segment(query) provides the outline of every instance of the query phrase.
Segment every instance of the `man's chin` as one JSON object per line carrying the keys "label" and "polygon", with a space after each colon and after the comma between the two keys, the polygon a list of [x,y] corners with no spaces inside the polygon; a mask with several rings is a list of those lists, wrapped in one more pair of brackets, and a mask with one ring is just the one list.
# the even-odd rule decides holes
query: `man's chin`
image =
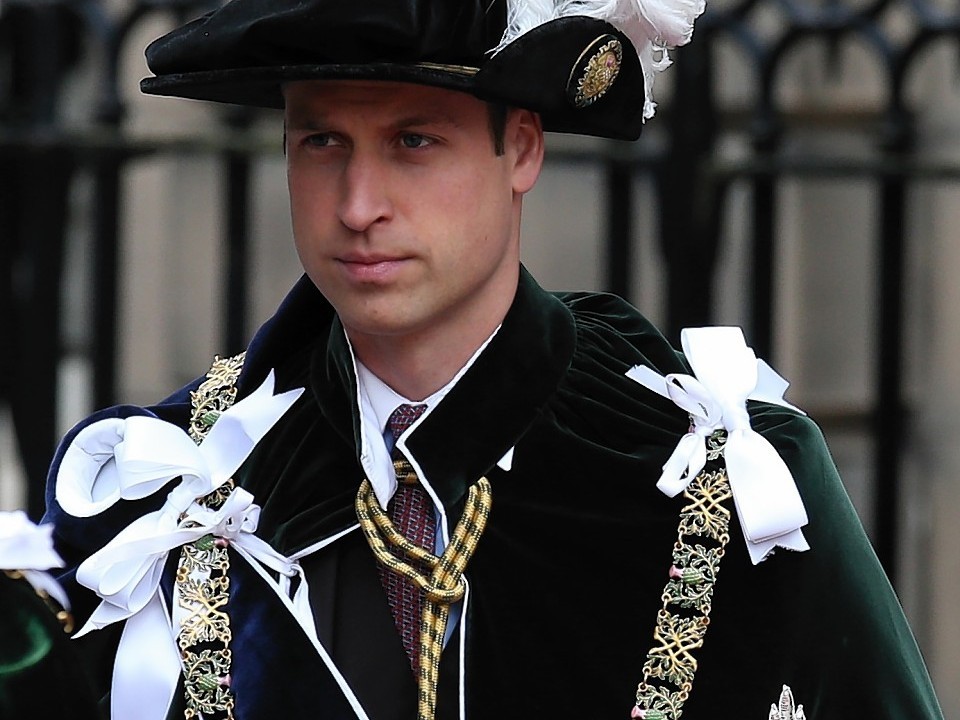
{"label": "man's chin", "polygon": [[352,341],[356,338],[382,339],[384,341],[399,340],[407,336],[415,335],[424,324],[419,322],[405,314],[395,312],[397,308],[394,303],[393,313],[361,314],[344,313],[338,310],[338,315],[348,335]]}

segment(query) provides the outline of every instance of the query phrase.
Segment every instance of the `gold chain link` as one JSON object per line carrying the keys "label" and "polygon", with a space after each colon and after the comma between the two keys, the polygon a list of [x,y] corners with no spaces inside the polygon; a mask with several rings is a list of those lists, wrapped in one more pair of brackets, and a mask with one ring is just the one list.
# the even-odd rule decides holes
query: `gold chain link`
{"label": "gold chain link", "polygon": [[[198,540],[182,547],[176,577],[177,603],[184,616],[178,632],[184,676],[185,718],[189,720],[202,716],[206,720],[233,720],[234,696],[230,689],[232,656],[230,646],[232,635],[227,607],[229,600],[229,558],[227,543],[207,534]],[[236,400],[237,392],[235,385],[243,365],[245,353],[228,358],[215,358],[204,382],[190,394],[192,411],[188,431],[192,439],[199,445],[219,418]],[[221,506],[235,486],[232,479],[199,501],[214,509]]]}
{"label": "gold chain link", "polygon": [[[714,587],[729,538],[730,511],[725,505],[732,496],[725,468],[714,471],[703,471],[690,483],[683,495],[688,502],[681,510],[677,541],[674,545],[669,578],[665,586],[654,632],[654,645],[647,654],[643,669],[643,678],[637,689],[634,717],[646,720],[679,720],[684,704],[690,696],[697,667],[696,652],[703,644],[710,620]],[[710,461],[721,461],[726,435],[719,430],[708,441]]]}

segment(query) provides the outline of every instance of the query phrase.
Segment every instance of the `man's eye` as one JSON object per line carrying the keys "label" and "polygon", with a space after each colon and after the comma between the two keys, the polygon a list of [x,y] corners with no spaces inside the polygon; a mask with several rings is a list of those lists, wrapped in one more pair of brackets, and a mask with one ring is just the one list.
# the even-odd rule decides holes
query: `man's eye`
{"label": "man's eye", "polygon": [[413,149],[424,147],[430,144],[429,139],[423,135],[419,134],[411,133],[409,134],[404,134],[401,138],[401,142],[404,148]]}
{"label": "man's eye", "polygon": [[307,136],[304,140],[304,144],[315,147],[327,147],[335,144],[332,135],[325,133],[317,133]]}

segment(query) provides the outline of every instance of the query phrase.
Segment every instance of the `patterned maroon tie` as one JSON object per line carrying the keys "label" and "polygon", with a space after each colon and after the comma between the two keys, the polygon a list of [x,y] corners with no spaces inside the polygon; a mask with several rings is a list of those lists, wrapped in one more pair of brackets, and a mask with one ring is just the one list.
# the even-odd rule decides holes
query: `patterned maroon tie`
{"label": "patterned maroon tie", "polygon": [[[398,476],[398,489],[388,505],[387,512],[396,529],[412,543],[433,552],[435,543],[436,521],[432,501],[418,482],[405,482]],[[399,574],[380,566],[380,575],[397,628],[416,677],[419,671],[420,628],[425,594],[411,582]],[[425,412],[427,405],[401,405],[390,416],[387,426],[395,440],[417,419]],[[396,461],[404,458],[394,446],[393,457]],[[403,557],[408,562],[414,562],[410,557]]]}

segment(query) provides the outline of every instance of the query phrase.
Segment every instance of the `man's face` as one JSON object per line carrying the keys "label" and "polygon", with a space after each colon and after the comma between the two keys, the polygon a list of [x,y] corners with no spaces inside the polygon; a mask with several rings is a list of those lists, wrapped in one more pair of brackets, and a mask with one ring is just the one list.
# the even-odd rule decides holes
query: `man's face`
{"label": "man's face", "polygon": [[[489,325],[488,334],[500,322],[514,295],[518,273],[520,196],[534,184],[542,157],[542,137],[537,116],[525,111],[511,111],[507,121],[504,154],[495,154],[487,104],[463,93],[402,83],[343,81],[314,81],[289,84],[285,90],[288,176],[294,235],[298,254],[308,275],[335,308],[356,347],[388,338],[431,340],[439,333],[467,335]],[[536,149],[525,147],[535,134]]]}

